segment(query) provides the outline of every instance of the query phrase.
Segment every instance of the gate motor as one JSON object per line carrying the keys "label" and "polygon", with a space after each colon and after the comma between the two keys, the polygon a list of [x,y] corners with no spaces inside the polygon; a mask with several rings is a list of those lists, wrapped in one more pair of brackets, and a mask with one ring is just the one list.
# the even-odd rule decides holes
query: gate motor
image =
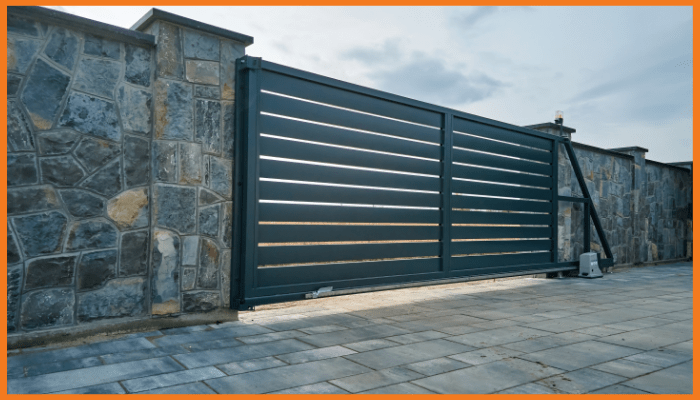
{"label": "gate motor", "polygon": [[590,279],[604,277],[598,265],[598,254],[594,252],[582,253],[580,257],[579,273],[578,277]]}

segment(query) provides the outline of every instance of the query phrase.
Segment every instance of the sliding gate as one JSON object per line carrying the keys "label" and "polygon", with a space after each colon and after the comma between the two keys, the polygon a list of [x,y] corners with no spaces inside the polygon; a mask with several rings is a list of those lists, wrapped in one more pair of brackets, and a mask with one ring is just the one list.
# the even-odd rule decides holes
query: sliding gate
{"label": "sliding gate", "polygon": [[237,60],[234,197],[235,208],[231,298],[233,308],[246,309],[257,304],[300,299],[322,287],[333,287],[333,291],[459,278],[485,278],[577,269],[578,263],[557,261],[557,220],[559,200],[584,203],[584,251],[590,250],[590,214],[595,224],[607,258],[600,261],[603,267],[612,265],[612,257],[585,185],[581,184],[584,198],[560,197],[556,191],[558,150],[566,149],[579,182],[583,181],[569,140],[304,72],[246,56]]}

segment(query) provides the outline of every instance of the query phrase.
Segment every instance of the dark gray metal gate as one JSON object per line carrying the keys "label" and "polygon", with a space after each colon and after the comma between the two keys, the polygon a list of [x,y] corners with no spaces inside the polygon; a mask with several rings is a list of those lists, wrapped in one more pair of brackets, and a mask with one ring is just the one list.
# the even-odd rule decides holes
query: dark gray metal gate
{"label": "dark gray metal gate", "polygon": [[[579,263],[557,261],[557,228],[558,202],[567,201],[584,203],[584,251],[590,251],[590,218],[594,223],[607,258],[601,260],[601,267],[612,266],[612,256],[569,141],[558,137],[327,78],[247,56],[237,60],[234,201],[235,208],[231,298],[232,308],[246,309],[257,304],[299,299],[320,287],[333,286],[334,290],[432,281],[465,277],[496,277],[577,269]],[[556,191],[558,150],[562,147],[567,151],[585,198],[560,197]]]}

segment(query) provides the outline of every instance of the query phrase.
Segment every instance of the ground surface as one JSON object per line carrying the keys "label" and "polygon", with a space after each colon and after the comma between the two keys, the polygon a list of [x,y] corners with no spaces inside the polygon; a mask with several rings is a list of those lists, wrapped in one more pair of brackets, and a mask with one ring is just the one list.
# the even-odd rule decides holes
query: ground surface
{"label": "ground surface", "polygon": [[692,263],[685,263],[617,271],[600,279],[524,279],[455,284],[354,295],[293,303],[240,314],[241,321],[216,325],[206,325],[135,334],[115,340],[59,349],[26,349],[8,353],[8,393],[488,393],[692,393]]}

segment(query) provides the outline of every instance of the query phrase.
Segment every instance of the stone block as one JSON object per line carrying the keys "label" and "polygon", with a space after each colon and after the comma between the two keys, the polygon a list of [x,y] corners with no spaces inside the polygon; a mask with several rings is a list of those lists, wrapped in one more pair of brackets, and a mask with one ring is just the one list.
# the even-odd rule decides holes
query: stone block
{"label": "stone block", "polygon": [[196,188],[181,187],[160,185],[155,185],[155,196],[154,200],[155,208],[155,218],[157,226],[174,229],[182,234],[195,233],[196,227]]}
{"label": "stone block", "polygon": [[183,238],[182,265],[197,265],[197,255],[199,244],[199,236],[187,236]]}
{"label": "stone block", "polygon": [[205,207],[200,209],[199,214],[199,234],[206,235],[214,237],[218,237],[219,227],[220,205],[216,203],[216,205]]}
{"label": "stone block", "polygon": [[121,116],[122,126],[123,129],[139,133],[146,134],[150,133],[152,122],[151,112],[152,96],[150,92],[123,84],[118,87],[116,94],[116,98]]}
{"label": "stone block", "polygon": [[[222,305],[227,308],[230,306],[231,288],[230,286],[231,282],[231,250],[222,250],[221,255],[221,267],[220,269],[222,301]],[[233,280],[237,283],[237,278]]]}
{"label": "stone block", "polygon": [[80,134],[70,129],[62,129],[43,132],[37,135],[37,142],[40,155],[45,156],[68,154],[80,139]]}
{"label": "stone block", "polygon": [[18,217],[13,218],[15,229],[24,252],[25,257],[32,257],[44,254],[50,254],[60,251],[67,222],[67,218],[61,212],[55,211],[34,215]]}
{"label": "stone block", "polygon": [[25,86],[20,97],[35,127],[40,130],[47,130],[51,128],[71,79],[69,76],[39,58],[30,72]]}
{"label": "stone block", "polygon": [[234,149],[234,127],[235,122],[234,103],[230,102],[223,102],[224,111],[223,120],[224,120],[223,129],[223,157],[230,159],[233,159]]}
{"label": "stone block", "polygon": [[146,299],[146,282],[145,278],[139,277],[131,277],[111,280],[103,287],[97,290],[84,293],[78,295],[77,313],[79,321],[87,321],[104,318],[122,317],[143,315],[146,311],[145,301]]}
{"label": "stone block", "polygon": [[19,308],[21,288],[23,272],[23,265],[18,265],[16,266],[9,266],[7,269],[7,332],[13,332],[17,330],[18,326],[17,316],[19,315]]}
{"label": "stone block", "polygon": [[199,291],[197,292],[191,292],[183,293],[182,297],[183,307],[183,311],[188,312],[208,312],[220,307],[220,295],[216,292],[211,292]]}
{"label": "stone block", "polygon": [[54,189],[50,186],[34,186],[36,187],[11,189],[7,189],[7,212],[9,215],[23,213],[54,210],[58,209],[60,205]]}
{"label": "stone block", "polygon": [[82,58],[79,63],[78,69],[73,87],[77,89],[91,94],[108,98],[113,98],[115,88],[120,76],[121,70],[121,63],[102,59]]}
{"label": "stone block", "polygon": [[7,263],[8,265],[16,263],[21,261],[22,259],[17,243],[15,240],[14,235],[8,224],[7,233]]}
{"label": "stone block", "polygon": [[58,192],[69,213],[76,218],[82,218],[93,217],[101,215],[104,209],[105,202],[102,198],[82,189],[65,189]]}
{"label": "stone block", "polygon": [[146,185],[150,182],[149,163],[150,165],[149,154],[150,154],[149,141],[138,137],[130,136],[126,136],[124,140],[124,177],[127,188]]}
{"label": "stone block", "polygon": [[195,103],[196,124],[195,135],[195,140],[203,145],[203,151],[207,153],[215,153],[217,154],[221,152],[221,106],[220,102],[216,101],[201,100],[197,99]]}
{"label": "stone block", "polygon": [[74,153],[78,161],[91,173],[95,171],[106,164],[111,160],[118,156],[122,151],[121,147],[117,144],[112,143],[104,140],[87,137],[86,136],[78,145]]}
{"label": "stone block", "polygon": [[154,233],[152,250],[153,249],[152,261],[153,265],[153,270],[151,286],[151,300],[152,306],[151,313],[157,315],[176,313],[180,311],[179,271],[180,267],[179,250],[180,245],[178,236],[170,232],[164,230],[156,229]]}
{"label": "stone block", "polygon": [[155,139],[187,140],[191,141],[193,136],[193,94],[192,85],[184,83],[173,81],[158,80],[155,84]]}
{"label": "stone block", "polygon": [[121,230],[127,230],[147,227],[149,223],[149,197],[147,188],[139,188],[122,192],[117,196],[111,199],[107,205],[107,215],[115,224]]}
{"label": "stone block", "polygon": [[34,138],[30,127],[30,123],[21,110],[19,103],[14,100],[8,100],[7,107],[7,135],[9,151],[17,151],[34,150]]}
{"label": "stone block", "polygon": [[84,54],[92,55],[109,58],[117,60],[121,58],[120,49],[120,43],[87,34],[86,33],[83,51]]}
{"label": "stone block", "polygon": [[33,154],[22,153],[18,154],[7,154],[7,187],[37,184],[38,182],[38,176],[36,164],[36,156]]}
{"label": "stone block", "polygon": [[217,157],[210,157],[210,170],[211,178],[210,188],[217,193],[221,195],[225,198],[230,199],[232,195],[232,162],[233,161]]}
{"label": "stone block", "polygon": [[188,30],[184,30],[184,54],[186,58],[190,58],[204,60],[218,61],[220,52],[219,45],[219,39],[215,37]]}
{"label": "stone block", "polygon": [[199,206],[204,206],[214,204],[223,201],[223,198],[222,198],[213,192],[209,190],[204,188],[199,188]]}
{"label": "stone block", "polygon": [[216,289],[218,286],[218,273],[220,257],[219,250],[215,242],[212,240],[202,237],[200,241],[200,250],[199,269],[197,275],[197,288],[202,289]]}
{"label": "stone block", "polygon": [[183,268],[182,279],[182,291],[192,290],[195,288],[196,268]]}
{"label": "stone block", "polygon": [[70,251],[90,249],[99,249],[116,247],[117,243],[117,230],[108,222],[100,220],[92,220],[88,221],[75,222],[71,227],[66,245],[66,249]]}
{"label": "stone block", "polygon": [[59,327],[73,324],[74,320],[74,313],[75,295],[72,289],[63,288],[61,289],[51,289],[34,291],[24,295],[22,299],[21,314],[21,328],[28,330],[32,330],[40,328]]}
{"label": "stone block", "polygon": [[32,20],[18,17],[13,15],[12,16],[8,15],[7,22],[7,32],[39,37],[40,35],[37,26],[36,22]]}
{"label": "stone block", "polygon": [[233,221],[232,206],[232,202],[227,202],[222,205],[221,239],[220,240],[224,247],[228,248],[232,247],[232,227]]}
{"label": "stone block", "polygon": [[22,78],[21,76],[12,74],[8,74],[7,77],[7,95],[10,96],[14,96],[16,95],[18,91],[20,86],[21,86]]}
{"label": "stone block", "polygon": [[208,85],[219,85],[219,63],[217,62],[193,60],[186,60],[186,79],[191,82]]}
{"label": "stone block", "polygon": [[104,167],[86,180],[80,185],[86,188],[94,191],[106,197],[111,197],[122,190],[121,167],[121,160],[117,159]]}
{"label": "stone block", "polygon": [[16,72],[21,74],[25,74],[28,68],[40,49],[43,43],[41,40],[26,38],[13,37],[8,35],[7,40],[7,68],[8,72]]}
{"label": "stone block", "polygon": [[53,31],[44,50],[44,54],[49,58],[58,64],[63,66],[69,70],[72,70],[78,57],[78,49],[79,39],[76,34],[63,28],[58,28]]}
{"label": "stone block", "polygon": [[27,267],[25,283],[25,291],[39,288],[51,288],[59,286],[67,286],[72,285],[75,272],[77,257],[77,255],[66,255],[35,259],[27,263]]}
{"label": "stone block", "polygon": [[60,156],[40,159],[40,165],[42,178],[42,182],[58,186],[67,187],[73,186],[85,177],[85,174],[73,156],[69,155],[64,156]]}
{"label": "stone block", "polygon": [[124,233],[121,239],[119,276],[146,275],[148,268],[148,257],[149,235],[147,231],[132,232]]}
{"label": "stone block", "polygon": [[130,83],[146,87],[150,86],[151,78],[151,51],[148,49],[128,44],[125,44],[125,64],[126,62],[124,79]]}
{"label": "stone block", "polygon": [[202,155],[202,147],[200,144],[192,143],[181,143],[179,149],[179,165],[180,169],[179,178],[179,183],[182,184],[198,185],[202,183],[202,164],[203,160]]}
{"label": "stone block", "polygon": [[176,183],[177,173],[177,143],[171,142],[154,141],[153,144],[153,157],[152,155],[154,176],[156,181]]}
{"label": "stone block", "polygon": [[195,97],[205,98],[207,99],[218,100],[221,94],[219,86],[205,86],[195,85]]}
{"label": "stone block", "polygon": [[117,262],[117,250],[107,250],[85,253],[83,253],[78,266],[77,281],[77,290],[95,289],[104,286],[106,282],[116,276]]}
{"label": "stone block", "polygon": [[159,77],[180,79],[184,78],[184,68],[181,38],[181,32],[179,28],[173,25],[166,23],[159,23],[158,44],[156,48],[156,63],[157,73]]}
{"label": "stone block", "polygon": [[91,135],[117,142],[121,141],[122,133],[119,124],[115,106],[113,103],[91,96],[80,93],[74,92],[70,96],[65,109],[59,121],[59,125],[73,128],[82,133]]}
{"label": "stone block", "polygon": [[245,48],[242,44],[226,40],[222,40],[221,45],[221,51],[220,66],[221,70],[220,75],[222,77],[221,82],[221,99],[233,100],[235,96],[235,71],[236,69],[235,60],[245,55]]}

